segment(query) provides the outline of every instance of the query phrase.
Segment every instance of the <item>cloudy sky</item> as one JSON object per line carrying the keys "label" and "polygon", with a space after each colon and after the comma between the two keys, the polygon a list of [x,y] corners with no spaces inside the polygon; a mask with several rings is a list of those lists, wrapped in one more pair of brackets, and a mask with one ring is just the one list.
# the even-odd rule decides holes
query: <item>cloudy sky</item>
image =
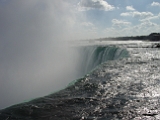
{"label": "cloudy sky", "polygon": [[[50,28],[55,27],[60,27],[56,29],[62,30],[62,32],[67,31],[67,35],[68,39],[76,39],[104,37],[132,35],[144,35],[148,34],[152,32],[160,32],[160,26],[159,28],[160,22],[160,4],[159,0],[139,0],[141,1],[125,0],[121,1],[117,0],[67,0],[61,0],[54,2],[47,0],[46,2],[34,0],[35,1],[31,1],[18,3],[19,0],[14,0],[14,3],[8,0],[0,0],[1,8],[2,10],[4,6],[12,7],[10,8],[4,8],[10,11],[7,9],[12,9],[16,11],[23,9],[22,13],[14,13],[17,14],[22,14],[24,15],[23,19],[28,19],[28,23],[31,16],[35,14],[35,19],[39,19],[40,13],[48,17],[50,15],[49,20],[54,19],[51,24]],[[33,11],[36,12],[31,14],[27,13],[27,9],[31,9],[31,7],[35,7]],[[16,6],[16,2],[19,8],[12,8]],[[1,18],[3,19],[3,14]],[[43,21],[39,20],[41,22],[45,22]],[[36,22],[37,27],[39,27]],[[49,23],[52,21],[48,21]]]}
{"label": "cloudy sky", "polygon": [[77,71],[79,60],[79,55],[71,50],[66,41],[67,40],[87,39],[105,37],[125,36],[138,35],[147,35],[153,32],[160,32],[160,4],[159,0],[141,0],[137,1],[133,0],[0,0],[0,98],[0,109],[9,105],[21,102],[25,100],[39,96],[42,96],[62,88],[67,84],[77,77]]}
{"label": "cloudy sky", "polygon": [[87,21],[83,21],[81,25],[85,26],[86,28],[85,30],[93,31],[99,36],[105,36],[103,37],[113,36],[140,35],[144,35],[148,34],[152,32],[160,32],[160,1],[158,0],[142,0],[138,1],[130,0],[79,0],[77,6],[77,13],[84,14],[85,14],[86,20]]}

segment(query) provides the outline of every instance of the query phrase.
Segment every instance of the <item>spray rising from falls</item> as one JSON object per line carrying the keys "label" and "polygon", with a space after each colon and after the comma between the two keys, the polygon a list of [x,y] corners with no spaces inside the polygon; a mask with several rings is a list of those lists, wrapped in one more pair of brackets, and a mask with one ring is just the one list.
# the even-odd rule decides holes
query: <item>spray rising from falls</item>
{"label": "spray rising from falls", "polygon": [[[51,93],[64,88],[67,84],[72,83],[72,81],[77,79],[83,76],[91,71],[99,65],[104,62],[111,60],[119,59],[128,56],[128,52],[125,49],[114,46],[86,46],[67,47],[61,44],[61,46],[57,47],[55,52],[54,53],[55,49],[53,49],[49,50],[48,54],[43,54],[43,56],[38,59],[33,59],[31,63],[27,63],[25,62],[29,59],[26,55],[24,62],[23,60],[19,69],[15,66],[10,67],[10,69],[14,69],[14,74],[13,72],[9,77],[13,79],[10,81],[10,85],[8,82],[5,87],[0,89],[5,92],[7,92],[12,95],[2,98],[7,102],[4,104],[1,103],[1,108],[14,104],[22,102],[25,100],[29,100],[38,97],[44,96]],[[20,72],[19,76],[16,75]],[[7,101],[11,99],[13,100],[11,101]],[[8,87],[11,89],[6,89]],[[36,61],[38,62],[33,62]]]}
{"label": "spray rising from falls", "polygon": [[[0,62],[0,96],[4,96],[0,100],[0,109],[10,105],[24,101],[33,98],[43,96],[50,93],[63,88],[66,85],[73,80],[81,77],[92,69],[100,63],[101,63],[100,59],[97,59],[97,64],[94,55],[96,51],[96,47],[91,47],[75,51],[65,42],[70,39],[81,39],[91,35],[84,35],[81,28],[75,32],[75,28],[73,27],[75,23],[80,26],[82,22],[78,20],[86,21],[85,19],[78,15],[78,17],[76,13],[72,8],[68,2],[64,0],[44,0],[32,0],[22,1],[18,0],[14,1],[3,1],[4,4],[0,8],[0,12],[1,18],[0,25],[3,26],[0,30],[0,53],[1,57]],[[82,34],[77,36],[76,33],[81,33]]]}

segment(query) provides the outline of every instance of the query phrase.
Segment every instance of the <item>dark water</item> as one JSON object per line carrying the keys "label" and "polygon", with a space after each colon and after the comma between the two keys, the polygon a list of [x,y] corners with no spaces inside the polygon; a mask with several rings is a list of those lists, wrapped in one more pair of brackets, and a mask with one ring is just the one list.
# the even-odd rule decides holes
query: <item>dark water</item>
{"label": "dark water", "polygon": [[85,58],[81,70],[83,67],[84,73],[89,72],[85,76],[79,79],[72,82],[65,88],[53,94],[40,98],[35,99],[29,102],[24,103],[16,105],[10,107],[0,111],[0,118],[3,120],[108,120],[123,119],[127,120],[134,119],[138,120],[143,119],[160,119],[160,74],[159,76],[160,68],[160,50],[156,48],[150,48],[151,45],[147,43],[143,43],[142,45],[135,44],[121,45],[117,46],[113,45],[105,45],[84,47],[83,50],[84,51],[83,58]]}

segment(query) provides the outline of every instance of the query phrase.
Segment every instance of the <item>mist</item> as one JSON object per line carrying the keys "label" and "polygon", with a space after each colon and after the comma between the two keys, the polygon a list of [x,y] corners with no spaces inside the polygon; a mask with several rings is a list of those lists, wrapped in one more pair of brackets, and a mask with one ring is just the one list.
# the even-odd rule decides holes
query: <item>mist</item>
{"label": "mist", "polygon": [[[77,19],[74,14],[71,10],[69,4],[62,0],[52,1],[54,0],[28,0],[26,1],[18,0],[6,1],[1,1],[0,4],[0,62],[0,109],[7,107],[11,105],[15,104],[38,97],[41,97],[47,95],[63,88],[70,82],[79,77],[78,68],[79,60],[79,56],[77,52],[70,47],[68,40],[72,39],[76,39],[74,35],[72,35],[73,29],[74,24],[77,23]],[[80,34],[78,37],[80,38]]]}

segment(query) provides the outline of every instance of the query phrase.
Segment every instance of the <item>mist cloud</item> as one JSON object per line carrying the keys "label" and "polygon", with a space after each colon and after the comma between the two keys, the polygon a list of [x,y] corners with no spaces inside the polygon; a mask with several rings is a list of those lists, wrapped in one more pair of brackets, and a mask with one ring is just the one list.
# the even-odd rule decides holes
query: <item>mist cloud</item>
{"label": "mist cloud", "polygon": [[4,3],[0,5],[0,57],[0,97],[1,95],[0,104],[0,109],[9,105],[21,102],[25,100],[39,96],[45,95],[62,88],[66,85],[71,81],[77,77],[76,74],[77,57],[67,44],[67,40],[70,39],[70,35],[72,31],[74,22],[76,22],[75,16],[70,8],[69,4],[62,0],[55,1],[51,0],[29,0],[25,1],[19,0],[14,0],[10,1],[3,1]]}

